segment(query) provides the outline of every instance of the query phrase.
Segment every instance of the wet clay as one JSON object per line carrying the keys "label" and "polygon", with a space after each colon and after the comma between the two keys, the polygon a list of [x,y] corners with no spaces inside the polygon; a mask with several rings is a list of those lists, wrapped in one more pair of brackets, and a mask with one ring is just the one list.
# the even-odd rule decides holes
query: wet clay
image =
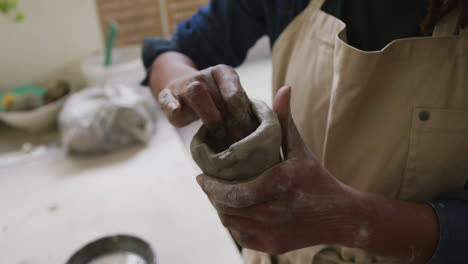
{"label": "wet clay", "polygon": [[208,130],[203,124],[192,140],[191,145],[191,153],[193,158],[204,174],[230,181],[246,179],[257,176],[269,168],[280,162],[281,128],[276,115],[264,102],[257,100],[252,100],[252,109],[259,122],[259,126],[250,134],[242,139],[221,149],[218,147],[225,145],[225,140],[215,138]]}

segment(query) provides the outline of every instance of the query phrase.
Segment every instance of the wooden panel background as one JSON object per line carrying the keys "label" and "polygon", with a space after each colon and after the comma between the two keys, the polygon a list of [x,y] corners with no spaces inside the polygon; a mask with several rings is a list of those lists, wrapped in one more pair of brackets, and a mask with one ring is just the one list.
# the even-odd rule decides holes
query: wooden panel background
{"label": "wooden panel background", "polygon": [[178,23],[189,18],[192,15],[197,12],[200,7],[209,3],[209,0],[191,0],[193,1],[185,0],[166,0],[166,8],[168,24],[170,33],[173,33],[176,29]]}
{"label": "wooden panel background", "polygon": [[109,21],[113,20],[117,22],[119,26],[116,42],[116,46],[120,46],[136,44],[140,44],[145,37],[152,36],[161,36],[170,37],[175,30],[179,22],[188,18],[192,15],[197,12],[200,7],[209,3],[209,0],[96,0],[98,11],[100,17],[101,27],[104,40],[108,32],[108,27]]}
{"label": "wooden panel background", "polygon": [[110,20],[114,20],[118,23],[119,27],[116,40],[116,46],[120,46],[134,44],[140,44],[145,37],[150,36],[163,36],[163,29],[161,21],[161,15],[158,0],[97,0],[98,11],[100,18],[103,37],[105,39],[108,32],[108,25]]}

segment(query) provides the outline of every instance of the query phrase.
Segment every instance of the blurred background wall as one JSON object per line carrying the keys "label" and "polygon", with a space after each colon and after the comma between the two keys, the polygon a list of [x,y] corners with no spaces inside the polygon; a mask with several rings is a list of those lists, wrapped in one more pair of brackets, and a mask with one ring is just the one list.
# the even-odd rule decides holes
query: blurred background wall
{"label": "blurred background wall", "polygon": [[[109,21],[113,20],[120,24],[115,46],[134,45],[139,45],[145,36],[164,36],[169,37],[176,28],[177,23],[190,17],[201,6],[209,3],[209,0],[39,0],[19,0],[18,10],[25,14],[25,19],[21,22],[16,22],[11,18],[0,15],[0,92],[23,84],[38,81],[46,75],[53,73],[67,65],[76,63],[76,70],[79,70],[79,61],[85,57],[104,48],[104,39],[106,35]],[[270,53],[268,39],[263,38],[250,53],[248,59],[254,60],[268,57]]]}
{"label": "blurred background wall", "polygon": [[0,16],[0,90],[5,90],[26,83],[36,81],[44,75],[54,71],[95,51],[99,50],[103,47],[103,43],[100,30],[95,1],[91,0],[20,0],[18,8],[25,14],[25,19],[18,23],[8,17]]}

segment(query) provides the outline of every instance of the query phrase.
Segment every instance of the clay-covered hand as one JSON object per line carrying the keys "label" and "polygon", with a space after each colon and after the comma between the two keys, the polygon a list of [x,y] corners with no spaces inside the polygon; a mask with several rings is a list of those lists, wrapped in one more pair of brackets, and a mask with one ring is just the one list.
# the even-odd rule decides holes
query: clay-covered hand
{"label": "clay-covered hand", "polygon": [[231,231],[235,239],[244,247],[274,254],[278,254],[313,245],[328,243],[342,243],[346,240],[354,238],[354,221],[356,217],[352,205],[356,201],[352,189],[341,183],[328,172],[306,146],[294,124],[289,109],[290,87],[283,87],[275,98],[274,109],[278,116],[282,131],[282,147],[285,160],[256,177],[245,181],[229,182],[205,175],[199,175],[196,179],[217,210],[222,223]]}
{"label": "clay-covered hand", "polygon": [[257,124],[251,108],[250,101],[240,83],[238,75],[231,67],[224,65],[219,65],[200,71],[192,76],[180,78],[173,81],[164,89],[158,94],[158,100],[168,119],[175,126],[184,126],[200,118],[207,127],[211,133],[220,138],[228,135],[235,140],[239,140],[255,130]]}

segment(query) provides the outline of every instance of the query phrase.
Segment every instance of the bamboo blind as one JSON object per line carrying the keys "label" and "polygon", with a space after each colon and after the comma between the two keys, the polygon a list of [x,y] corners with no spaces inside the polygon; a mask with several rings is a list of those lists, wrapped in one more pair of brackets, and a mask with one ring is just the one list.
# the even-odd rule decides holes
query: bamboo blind
{"label": "bamboo blind", "polygon": [[162,36],[169,37],[176,29],[178,23],[188,18],[193,14],[197,12],[200,7],[209,3],[209,0],[96,0],[101,23],[101,26],[104,38],[107,36],[109,21],[113,20],[117,22],[119,26],[116,42],[116,46],[121,46],[135,44],[140,44],[145,37],[152,36]]}
{"label": "bamboo blind", "polygon": [[197,12],[200,7],[209,3],[209,0],[165,0],[166,6],[167,17],[169,29],[169,34],[173,33],[176,29],[178,23],[189,18],[192,15]]}
{"label": "bamboo blind", "polygon": [[98,11],[100,16],[101,26],[104,38],[107,36],[109,21],[113,20],[117,22],[119,26],[115,46],[121,46],[135,44],[140,44],[145,37],[150,36],[163,36],[163,28],[161,22],[161,15],[158,0],[97,0]]}

